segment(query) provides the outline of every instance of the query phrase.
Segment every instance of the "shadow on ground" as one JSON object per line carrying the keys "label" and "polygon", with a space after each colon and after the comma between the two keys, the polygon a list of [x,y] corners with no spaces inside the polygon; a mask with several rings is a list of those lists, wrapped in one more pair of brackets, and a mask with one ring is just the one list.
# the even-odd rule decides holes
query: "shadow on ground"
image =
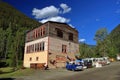
{"label": "shadow on ground", "polygon": [[0,80],[15,80],[15,78],[0,78]]}
{"label": "shadow on ground", "polygon": [[22,78],[0,78],[0,80],[25,80]]}

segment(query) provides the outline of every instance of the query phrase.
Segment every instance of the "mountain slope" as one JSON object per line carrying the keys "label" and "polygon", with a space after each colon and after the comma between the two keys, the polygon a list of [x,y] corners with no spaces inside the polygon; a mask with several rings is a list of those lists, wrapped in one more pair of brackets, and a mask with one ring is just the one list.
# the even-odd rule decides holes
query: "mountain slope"
{"label": "mountain slope", "polygon": [[7,29],[9,26],[10,22],[13,23],[15,23],[12,25],[14,26],[14,24],[21,24],[20,25],[20,27],[25,27],[30,28],[39,27],[37,26],[41,25],[38,21],[32,20],[34,19],[29,18],[20,12],[15,9],[15,8],[8,4],[4,2],[0,1],[0,27],[5,28],[3,29]]}
{"label": "mountain slope", "polygon": [[21,60],[23,59],[24,50],[25,40],[25,35],[26,31],[30,30],[41,25],[41,23],[26,16],[7,3],[6,3],[2,1],[0,1],[0,59],[8,59],[4,61],[10,66],[14,66],[14,67],[19,65]]}

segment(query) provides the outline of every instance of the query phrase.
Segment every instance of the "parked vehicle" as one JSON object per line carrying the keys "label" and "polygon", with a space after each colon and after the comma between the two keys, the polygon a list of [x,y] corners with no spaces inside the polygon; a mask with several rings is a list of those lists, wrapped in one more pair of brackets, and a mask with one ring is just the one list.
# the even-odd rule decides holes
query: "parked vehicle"
{"label": "parked vehicle", "polygon": [[90,60],[84,60],[84,65],[88,68],[92,68],[93,66],[92,65],[92,61]]}
{"label": "parked vehicle", "polygon": [[84,65],[88,67],[86,68],[91,68],[95,66],[95,62],[94,58],[87,58],[83,59],[84,61]]}
{"label": "parked vehicle", "polygon": [[117,55],[117,60],[120,61],[120,54]]}
{"label": "parked vehicle", "polygon": [[79,62],[73,61],[71,62],[67,62],[66,67],[67,70],[71,70],[74,71],[79,70],[83,70],[83,66],[82,62]]}
{"label": "parked vehicle", "polygon": [[109,57],[103,57],[103,58],[107,65],[109,65],[110,64]]}

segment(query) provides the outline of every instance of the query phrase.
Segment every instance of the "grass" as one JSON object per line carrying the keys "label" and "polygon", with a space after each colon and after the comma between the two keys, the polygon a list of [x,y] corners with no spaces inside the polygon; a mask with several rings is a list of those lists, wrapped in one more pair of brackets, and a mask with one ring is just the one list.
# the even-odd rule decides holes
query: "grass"
{"label": "grass", "polygon": [[32,69],[20,69],[16,71],[14,71],[13,73],[12,68],[9,67],[5,68],[0,68],[0,72],[1,71],[4,73],[0,74],[0,78],[13,78],[21,76],[25,76],[30,75],[35,71]]}
{"label": "grass", "polygon": [[0,71],[4,72],[2,73],[7,73],[12,72],[12,68],[11,67],[7,67],[5,68],[0,68]]}

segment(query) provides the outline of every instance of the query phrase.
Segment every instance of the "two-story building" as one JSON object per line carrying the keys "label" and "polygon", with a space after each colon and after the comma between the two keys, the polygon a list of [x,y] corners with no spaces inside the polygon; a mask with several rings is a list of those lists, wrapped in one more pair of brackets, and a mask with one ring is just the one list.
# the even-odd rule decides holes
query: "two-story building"
{"label": "two-story building", "polygon": [[49,21],[45,23],[37,28],[34,29],[30,31],[26,34],[26,39],[24,55],[24,67],[29,67],[40,68],[40,65],[44,63],[48,63],[46,64],[50,67],[48,68],[65,67],[66,60],[67,61],[75,59],[75,53],[76,55],[79,51],[78,35],[78,31],[74,28],[71,27],[65,23],[62,23]]}

